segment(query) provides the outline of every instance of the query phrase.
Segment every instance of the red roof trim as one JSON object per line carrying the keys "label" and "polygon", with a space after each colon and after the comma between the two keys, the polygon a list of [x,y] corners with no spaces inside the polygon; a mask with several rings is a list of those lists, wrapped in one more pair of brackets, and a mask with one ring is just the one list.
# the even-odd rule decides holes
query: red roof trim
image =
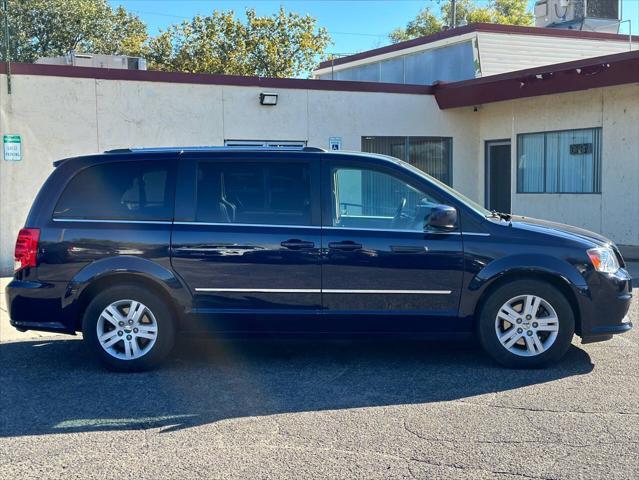
{"label": "red roof trim", "polygon": [[[422,94],[434,95],[440,109],[446,109],[542,95],[554,94],[624,84],[639,83],[639,50],[539,67],[453,83],[441,83],[431,86],[342,81],[268,78],[127,70],[17,63],[11,65],[12,73],[18,75],[37,75],[67,77],[194,84],[201,84],[314,90]],[[6,64],[0,62],[0,74],[6,73]]]}
{"label": "red roof trim", "polygon": [[[166,72],[67,66],[61,65],[11,63],[11,74],[16,75],[34,75],[96,79],[138,81],[173,83],[238,86],[251,87],[336,91],[371,92],[410,94],[433,94],[433,87],[426,85],[415,85],[367,82],[280,78],[272,78],[248,76],[222,75],[194,73]],[[6,73],[6,63],[0,63],[0,74]]]}
{"label": "red roof trim", "polygon": [[[319,64],[319,69],[345,64],[359,60],[434,42],[444,39],[459,36],[473,32],[492,32],[508,34],[518,34],[544,36],[563,38],[567,37],[572,38],[604,40],[628,41],[628,35],[623,35],[608,33],[549,28],[532,27],[483,23],[475,23],[453,29],[382,47],[366,51],[356,54],[331,60],[324,61]],[[639,36],[633,36],[632,41],[639,41]]]}
{"label": "red roof trim", "polygon": [[639,51],[628,52],[539,67],[475,79],[451,83],[443,83],[435,86],[435,97],[440,109],[446,109],[467,106],[474,106],[494,102],[543,95],[562,93],[624,84],[639,83]]}

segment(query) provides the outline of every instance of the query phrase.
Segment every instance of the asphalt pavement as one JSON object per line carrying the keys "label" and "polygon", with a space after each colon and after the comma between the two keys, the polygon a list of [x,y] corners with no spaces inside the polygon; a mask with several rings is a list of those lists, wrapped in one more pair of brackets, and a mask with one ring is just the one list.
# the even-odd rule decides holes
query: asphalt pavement
{"label": "asphalt pavement", "polygon": [[[182,341],[166,365],[153,373],[119,374],[104,371],[86,351],[80,339],[71,337],[15,337],[0,344],[0,478],[190,479],[195,478],[271,479],[340,478],[385,479],[405,478],[444,479],[637,479],[639,470],[639,334],[637,329],[604,343],[580,345],[577,338],[562,363],[543,370],[521,371],[507,370],[495,365],[473,345],[412,342],[257,342],[223,343],[209,337]],[[637,288],[631,314],[635,324],[639,323],[639,292]]]}

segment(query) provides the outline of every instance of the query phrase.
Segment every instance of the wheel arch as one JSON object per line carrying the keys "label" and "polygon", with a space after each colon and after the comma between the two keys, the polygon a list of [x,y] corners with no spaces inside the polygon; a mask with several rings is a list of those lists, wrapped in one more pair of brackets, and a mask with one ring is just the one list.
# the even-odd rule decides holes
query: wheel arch
{"label": "wheel arch", "polygon": [[575,322],[575,333],[581,334],[581,314],[578,299],[574,289],[569,280],[559,274],[540,269],[511,269],[497,276],[486,284],[477,302],[473,313],[474,321],[474,327],[477,327],[479,315],[487,299],[500,287],[516,280],[538,280],[550,284],[559,290],[568,301],[574,316]]}
{"label": "wheel arch", "polygon": [[73,304],[73,326],[77,332],[81,330],[82,318],[89,303],[96,294],[112,286],[129,283],[144,287],[158,295],[171,309],[172,315],[176,322],[176,328],[180,325],[191,298],[190,292],[172,272],[152,261],[137,257],[113,257],[92,263],[79,272],[69,285],[67,303]]}

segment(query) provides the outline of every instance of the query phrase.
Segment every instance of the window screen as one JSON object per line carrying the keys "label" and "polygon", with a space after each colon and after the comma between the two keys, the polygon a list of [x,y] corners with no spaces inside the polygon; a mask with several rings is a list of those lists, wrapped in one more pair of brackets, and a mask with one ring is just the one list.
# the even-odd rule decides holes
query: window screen
{"label": "window screen", "polygon": [[204,162],[198,165],[196,219],[203,222],[272,225],[311,225],[311,205],[310,170],[308,164],[288,163],[269,164],[265,163],[241,163],[231,164]]}
{"label": "window screen", "polygon": [[601,151],[601,128],[525,134],[518,135],[518,193],[600,193]]}
{"label": "window screen", "polygon": [[158,161],[144,161],[140,162],[115,162],[89,167],[76,174],[67,186],[54,209],[54,217],[59,218],[139,220],[171,220],[173,215],[173,187],[168,162]]}

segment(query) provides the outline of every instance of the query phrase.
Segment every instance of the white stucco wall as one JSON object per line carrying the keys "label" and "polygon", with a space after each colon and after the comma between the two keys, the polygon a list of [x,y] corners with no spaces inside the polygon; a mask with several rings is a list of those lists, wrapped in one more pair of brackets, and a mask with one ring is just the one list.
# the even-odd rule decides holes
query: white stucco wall
{"label": "white stucco wall", "polygon": [[[13,95],[6,95],[6,76],[0,74],[0,134],[18,134],[22,136],[24,159],[20,162],[0,161],[0,271],[11,270],[15,235],[23,225],[33,198],[52,169],[52,161],[62,158],[121,147],[199,145],[222,145],[225,139],[244,140],[305,140],[310,145],[328,148],[328,137],[342,136],[343,149],[360,150],[362,136],[453,136],[453,186],[482,204],[484,199],[484,144],[486,140],[512,138],[512,205],[515,213],[550,219],[599,231],[621,244],[639,245],[639,84],[517,100],[484,105],[475,113],[471,107],[440,111],[433,96],[426,95],[267,88],[279,93],[278,106],[268,107],[259,105],[259,94],[265,88],[114,80],[101,80],[32,75],[13,75]],[[548,194],[516,194],[516,135],[520,133],[603,126],[602,193],[594,195]]]}
{"label": "white stucco wall", "polygon": [[22,136],[24,159],[20,162],[0,162],[0,272],[10,270],[16,233],[23,225],[30,206],[38,190],[52,169],[52,161],[62,158],[124,147],[197,145],[223,145],[224,140],[302,140],[313,146],[327,147],[330,136],[342,137],[343,149],[360,150],[362,135],[425,135],[453,137],[453,185],[473,198],[478,195],[477,171],[468,166],[476,164],[478,125],[474,114],[466,112],[440,112],[433,97],[427,95],[285,89],[266,89],[280,94],[277,106],[269,107],[259,105],[259,94],[265,88],[71,78],[33,75],[13,75],[13,93],[7,96],[5,75],[0,75],[0,134],[18,134]]}
{"label": "white stucco wall", "polygon": [[[481,157],[478,168],[484,178],[484,145],[487,140],[511,138],[511,171],[512,211],[519,214],[548,219],[580,226],[602,233],[621,244],[639,245],[639,83],[554,95],[522,99],[485,105],[480,108],[480,120],[479,151]],[[603,127],[601,194],[516,194],[517,156],[517,134],[524,133],[594,127]],[[484,181],[480,185],[480,198],[484,199]]]}

